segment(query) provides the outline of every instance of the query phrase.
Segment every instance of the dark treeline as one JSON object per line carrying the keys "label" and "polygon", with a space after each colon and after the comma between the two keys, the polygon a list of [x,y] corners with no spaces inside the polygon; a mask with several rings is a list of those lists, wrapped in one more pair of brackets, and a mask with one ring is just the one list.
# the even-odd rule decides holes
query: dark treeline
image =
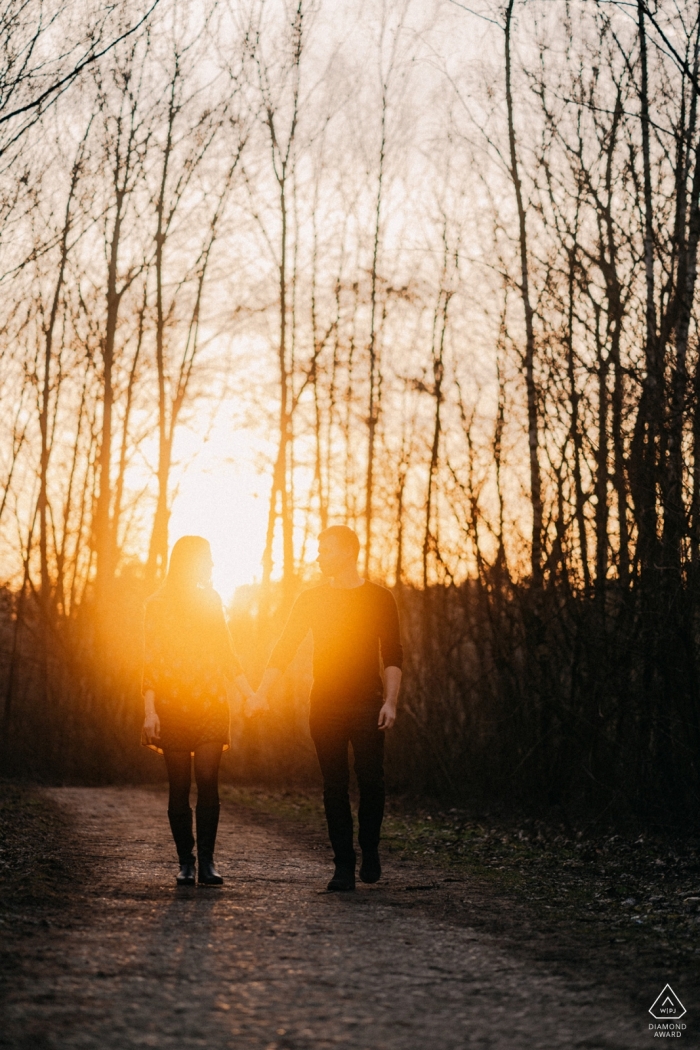
{"label": "dark treeline", "polygon": [[[335,26],[329,4],[259,0],[225,6],[162,0],[146,21],[36,114],[3,139],[0,322],[3,451],[0,523],[5,583],[0,610],[5,767],[38,778],[113,780],[161,776],[152,756],[138,749],[141,604],[163,577],[186,435],[204,437],[220,404],[234,405],[236,426],[268,465],[266,529],[258,584],[239,589],[230,610],[233,636],[254,684],[297,590],[310,581],[315,534],[343,520],[361,534],[365,571],[393,588],[403,614],[407,655],[402,715],[390,743],[391,779],[400,790],[539,808],[606,821],[628,818],[682,826],[693,822],[700,791],[700,370],[697,263],[700,228],[700,5],[692,0],[662,11],[646,3],[506,1],[477,16],[447,3],[386,2],[370,19],[348,4],[347,21]],[[303,651],[277,693],[273,713],[245,724],[234,697],[234,747],[226,765],[233,776],[281,781],[309,776],[313,758],[305,722],[310,655]],[[32,68],[31,21],[8,21],[15,43],[3,56],[8,84],[22,52]]]}

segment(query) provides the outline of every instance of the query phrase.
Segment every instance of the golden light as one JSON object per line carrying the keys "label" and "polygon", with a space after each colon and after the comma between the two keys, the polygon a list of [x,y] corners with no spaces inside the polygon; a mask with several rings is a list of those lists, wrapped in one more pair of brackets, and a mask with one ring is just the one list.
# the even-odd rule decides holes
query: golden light
{"label": "golden light", "polygon": [[[184,465],[178,478],[170,522],[170,547],[183,534],[197,534],[206,537],[211,543],[214,561],[213,583],[226,604],[238,586],[260,579],[266,528],[269,479],[252,463],[257,451],[253,446],[250,433],[233,427],[227,413],[221,413],[212,425],[203,419],[201,430],[196,424],[191,427],[179,450]],[[207,442],[202,446],[201,433],[209,430]]]}

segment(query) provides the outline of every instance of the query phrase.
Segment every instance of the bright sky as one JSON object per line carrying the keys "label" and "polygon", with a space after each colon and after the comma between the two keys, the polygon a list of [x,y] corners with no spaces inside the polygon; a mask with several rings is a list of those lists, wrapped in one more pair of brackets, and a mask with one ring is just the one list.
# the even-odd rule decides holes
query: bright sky
{"label": "bright sky", "polygon": [[[226,603],[237,587],[260,579],[267,520],[271,469],[269,464],[275,450],[275,436],[257,431],[236,415],[236,386],[211,423],[211,405],[202,404],[201,414],[178,432],[176,454],[180,466],[173,471],[174,488],[169,533],[169,547],[184,534],[204,535],[211,543],[215,565],[214,584]],[[374,12],[367,22],[368,9],[360,0],[346,6],[342,33],[337,23],[339,13],[333,2],[322,5],[316,21],[313,51],[321,69],[339,37],[348,45],[348,36],[353,37],[356,46],[364,47],[379,34]],[[441,17],[430,29],[430,46],[439,48],[445,57],[458,52],[463,63],[465,54],[475,51],[489,24],[441,6]],[[239,355],[248,362],[244,371],[236,380],[247,385],[259,383],[262,390],[274,362],[274,346],[262,345]],[[433,4],[412,4],[408,36],[422,25],[432,23]],[[428,99],[439,77],[429,60],[413,74]],[[281,550],[274,551],[275,570],[279,570]],[[313,543],[306,552],[306,558],[314,558]],[[455,31],[461,45],[457,48]]]}
{"label": "bright sky", "polygon": [[[254,466],[250,432],[235,424],[225,406],[215,420],[204,445],[196,426],[187,429],[179,445],[179,454],[188,464],[179,476],[178,490],[173,502],[170,524],[170,547],[182,535],[195,534],[205,536],[211,542],[214,561],[214,585],[226,603],[231,599],[236,587],[260,579],[267,520],[269,478],[258,471]],[[202,429],[209,426],[205,420]]]}

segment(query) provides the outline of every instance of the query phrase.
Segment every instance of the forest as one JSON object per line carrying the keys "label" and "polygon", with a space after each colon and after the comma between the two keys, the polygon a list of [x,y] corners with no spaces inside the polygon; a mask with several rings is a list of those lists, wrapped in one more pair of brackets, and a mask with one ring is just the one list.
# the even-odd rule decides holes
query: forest
{"label": "forest", "polygon": [[[120,0],[108,6],[64,0],[2,0],[0,24],[0,703],[3,775],[56,783],[113,783],[163,779],[157,759],[139,745],[142,604],[163,579],[170,547],[190,520],[209,521],[221,537],[214,558],[238,566],[223,593],[237,650],[254,686],[297,593],[315,579],[316,536],[330,524],[347,523],[361,536],[361,572],[393,589],[402,615],[406,661],[399,720],[388,745],[394,791],[602,821],[630,820],[679,829],[693,825],[700,794],[700,385],[698,253],[700,234],[700,5],[694,0],[476,0],[475,7],[452,0]],[[245,721],[240,697],[232,696],[234,745],[224,765],[231,779],[300,783],[314,770],[306,717],[311,665],[306,647],[276,691],[271,713]],[[196,495],[206,460],[210,496]]]}

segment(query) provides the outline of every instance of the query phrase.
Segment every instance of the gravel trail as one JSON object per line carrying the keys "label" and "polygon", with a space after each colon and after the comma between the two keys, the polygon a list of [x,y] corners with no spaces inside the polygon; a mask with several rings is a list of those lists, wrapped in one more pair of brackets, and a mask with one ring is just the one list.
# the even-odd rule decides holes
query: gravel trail
{"label": "gravel trail", "polygon": [[22,964],[10,989],[0,1033],[0,1045],[18,1050],[130,1050],[138,1047],[255,1050],[451,1050],[473,1047],[501,1050],[631,1050],[652,1044],[645,1017],[637,1016],[609,990],[582,979],[579,984],[518,958],[490,936],[432,915],[417,900],[409,869],[389,862],[383,882],[343,896],[323,892],[329,875],[328,856],[237,813],[231,804],[223,805],[216,860],[227,881],[222,889],[177,889],[163,794],[141,789],[60,788],[50,795],[71,813],[81,836],[91,880],[61,919],[26,942]]}

